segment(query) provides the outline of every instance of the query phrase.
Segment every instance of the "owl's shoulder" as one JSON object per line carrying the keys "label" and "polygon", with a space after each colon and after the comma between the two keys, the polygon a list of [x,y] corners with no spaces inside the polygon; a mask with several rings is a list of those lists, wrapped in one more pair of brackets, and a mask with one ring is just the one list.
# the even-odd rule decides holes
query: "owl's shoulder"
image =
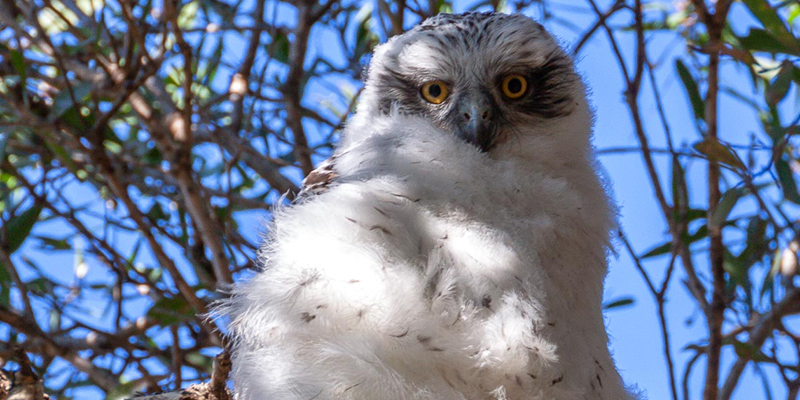
{"label": "owl's shoulder", "polygon": [[334,154],[329,158],[322,162],[303,179],[301,190],[296,199],[301,201],[310,197],[321,194],[328,191],[335,181],[338,176],[336,169],[336,162],[340,154]]}

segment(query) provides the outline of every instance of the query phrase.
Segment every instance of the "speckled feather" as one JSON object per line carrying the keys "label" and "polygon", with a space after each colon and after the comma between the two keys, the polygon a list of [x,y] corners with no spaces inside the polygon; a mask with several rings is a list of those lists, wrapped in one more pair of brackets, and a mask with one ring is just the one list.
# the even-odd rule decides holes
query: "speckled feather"
{"label": "speckled feather", "polygon": [[[277,210],[262,254],[263,270],[235,288],[232,298],[217,311],[230,317],[236,399],[295,399],[440,399],[622,400],[633,397],[624,387],[610,355],[601,304],[614,211],[596,171],[590,142],[592,118],[582,83],[568,58],[542,26],[521,15],[471,14],[438,16],[377,48],[355,117],[348,124],[335,158],[309,178],[304,195],[292,206]],[[491,97],[493,118],[492,147],[484,152],[454,134],[461,116],[452,111],[461,95],[478,92]],[[499,75],[523,72],[533,88],[521,101],[509,102],[493,92]],[[419,100],[419,84],[431,78],[453,83],[452,105],[433,107]]]}

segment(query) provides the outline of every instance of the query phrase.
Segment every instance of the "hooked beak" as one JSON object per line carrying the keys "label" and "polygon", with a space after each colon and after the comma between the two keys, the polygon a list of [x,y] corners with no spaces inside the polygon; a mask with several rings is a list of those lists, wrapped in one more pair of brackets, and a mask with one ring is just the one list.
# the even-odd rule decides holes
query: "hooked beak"
{"label": "hooked beak", "polygon": [[457,129],[457,135],[465,141],[478,147],[481,151],[486,152],[491,148],[493,136],[492,127],[492,119],[490,103],[482,96],[478,97],[472,97],[462,100],[458,107],[459,114],[458,119],[460,122]]}

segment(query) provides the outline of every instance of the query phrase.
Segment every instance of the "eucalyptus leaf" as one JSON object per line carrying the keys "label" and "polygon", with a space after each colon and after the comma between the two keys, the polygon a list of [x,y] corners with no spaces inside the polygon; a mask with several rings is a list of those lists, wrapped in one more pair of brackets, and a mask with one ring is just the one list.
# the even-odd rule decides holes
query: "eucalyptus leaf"
{"label": "eucalyptus leaf", "polygon": [[762,0],[743,0],[743,2],[751,12],[773,36],[782,42],[789,42],[796,40],[793,35],[787,27],[782,18],[774,8],[770,5],[768,1]]}
{"label": "eucalyptus leaf", "polygon": [[765,98],[768,105],[775,106],[786,97],[789,91],[790,86],[794,76],[794,67],[788,60],[783,62],[782,66],[774,81],[768,86],[765,92]]}
{"label": "eucalyptus leaf", "polygon": [[676,65],[676,69],[689,98],[695,118],[702,121],[705,117],[705,107],[702,96],[700,94],[699,87],[696,81],[682,60],[678,59],[675,61]]}
{"label": "eucalyptus leaf", "polygon": [[164,297],[158,300],[150,309],[147,314],[148,317],[158,321],[160,325],[167,326],[191,319],[194,315],[194,310],[184,298],[179,296],[174,297]]}
{"label": "eucalyptus leaf", "polygon": [[784,197],[784,199],[796,204],[800,204],[800,192],[798,192],[798,188],[794,174],[789,165],[784,159],[780,158],[775,161],[775,167]]}
{"label": "eucalyptus leaf", "polygon": [[635,300],[631,297],[623,297],[603,304],[603,309],[607,311],[608,310],[629,306],[634,304]]}
{"label": "eucalyptus leaf", "polygon": [[720,227],[724,224],[735,205],[740,199],[749,193],[749,190],[745,188],[733,188],[726,191],[723,195],[720,201],[715,208],[710,220],[710,225]]}
{"label": "eucalyptus leaf", "polygon": [[34,225],[38,220],[43,209],[43,205],[37,203],[30,207],[22,213],[12,217],[4,227],[5,242],[4,245],[9,254],[15,252],[22,244],[29,235]]}
{"label": "eucalyptus leaf", "polygon": [[782,42],[771,33],[763,29],[751,28],[747,36],[740,38],[740,44],[746,49],[753,52],[782,53],[780,54],[800,55],[800,45],[788,45]]}
{"label": "eucalyptus leaf", "polygon": [[700,153],[706,156],[709,160],[721,163],[740,171],[746,170],[746,167],[733,149],[729,146],[721,143],[713,137],[707,136],[704,139],[693,144],[693,148]]}

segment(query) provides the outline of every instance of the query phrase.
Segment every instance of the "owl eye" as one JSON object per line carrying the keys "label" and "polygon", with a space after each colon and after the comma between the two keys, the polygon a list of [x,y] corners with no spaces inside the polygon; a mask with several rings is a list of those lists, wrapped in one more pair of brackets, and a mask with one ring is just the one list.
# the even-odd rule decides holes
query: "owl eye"
{"label": "owl eye", "polygon": [[449,90],[447,84],[441,81],[432,81],[424,84],[421,88],[421,94],[424,99],[429,102],[435,104],[439,104],[443,102],[447,98],[449,94]]}
{"label": "owl eye", "polygon": [[523,76],[516,74],[512,74],[505,77],[502,82],[501,87],[503,93],[507,98],[512,99],[517,99],[521,97],[526,93],[527,87],[527,80]]}

